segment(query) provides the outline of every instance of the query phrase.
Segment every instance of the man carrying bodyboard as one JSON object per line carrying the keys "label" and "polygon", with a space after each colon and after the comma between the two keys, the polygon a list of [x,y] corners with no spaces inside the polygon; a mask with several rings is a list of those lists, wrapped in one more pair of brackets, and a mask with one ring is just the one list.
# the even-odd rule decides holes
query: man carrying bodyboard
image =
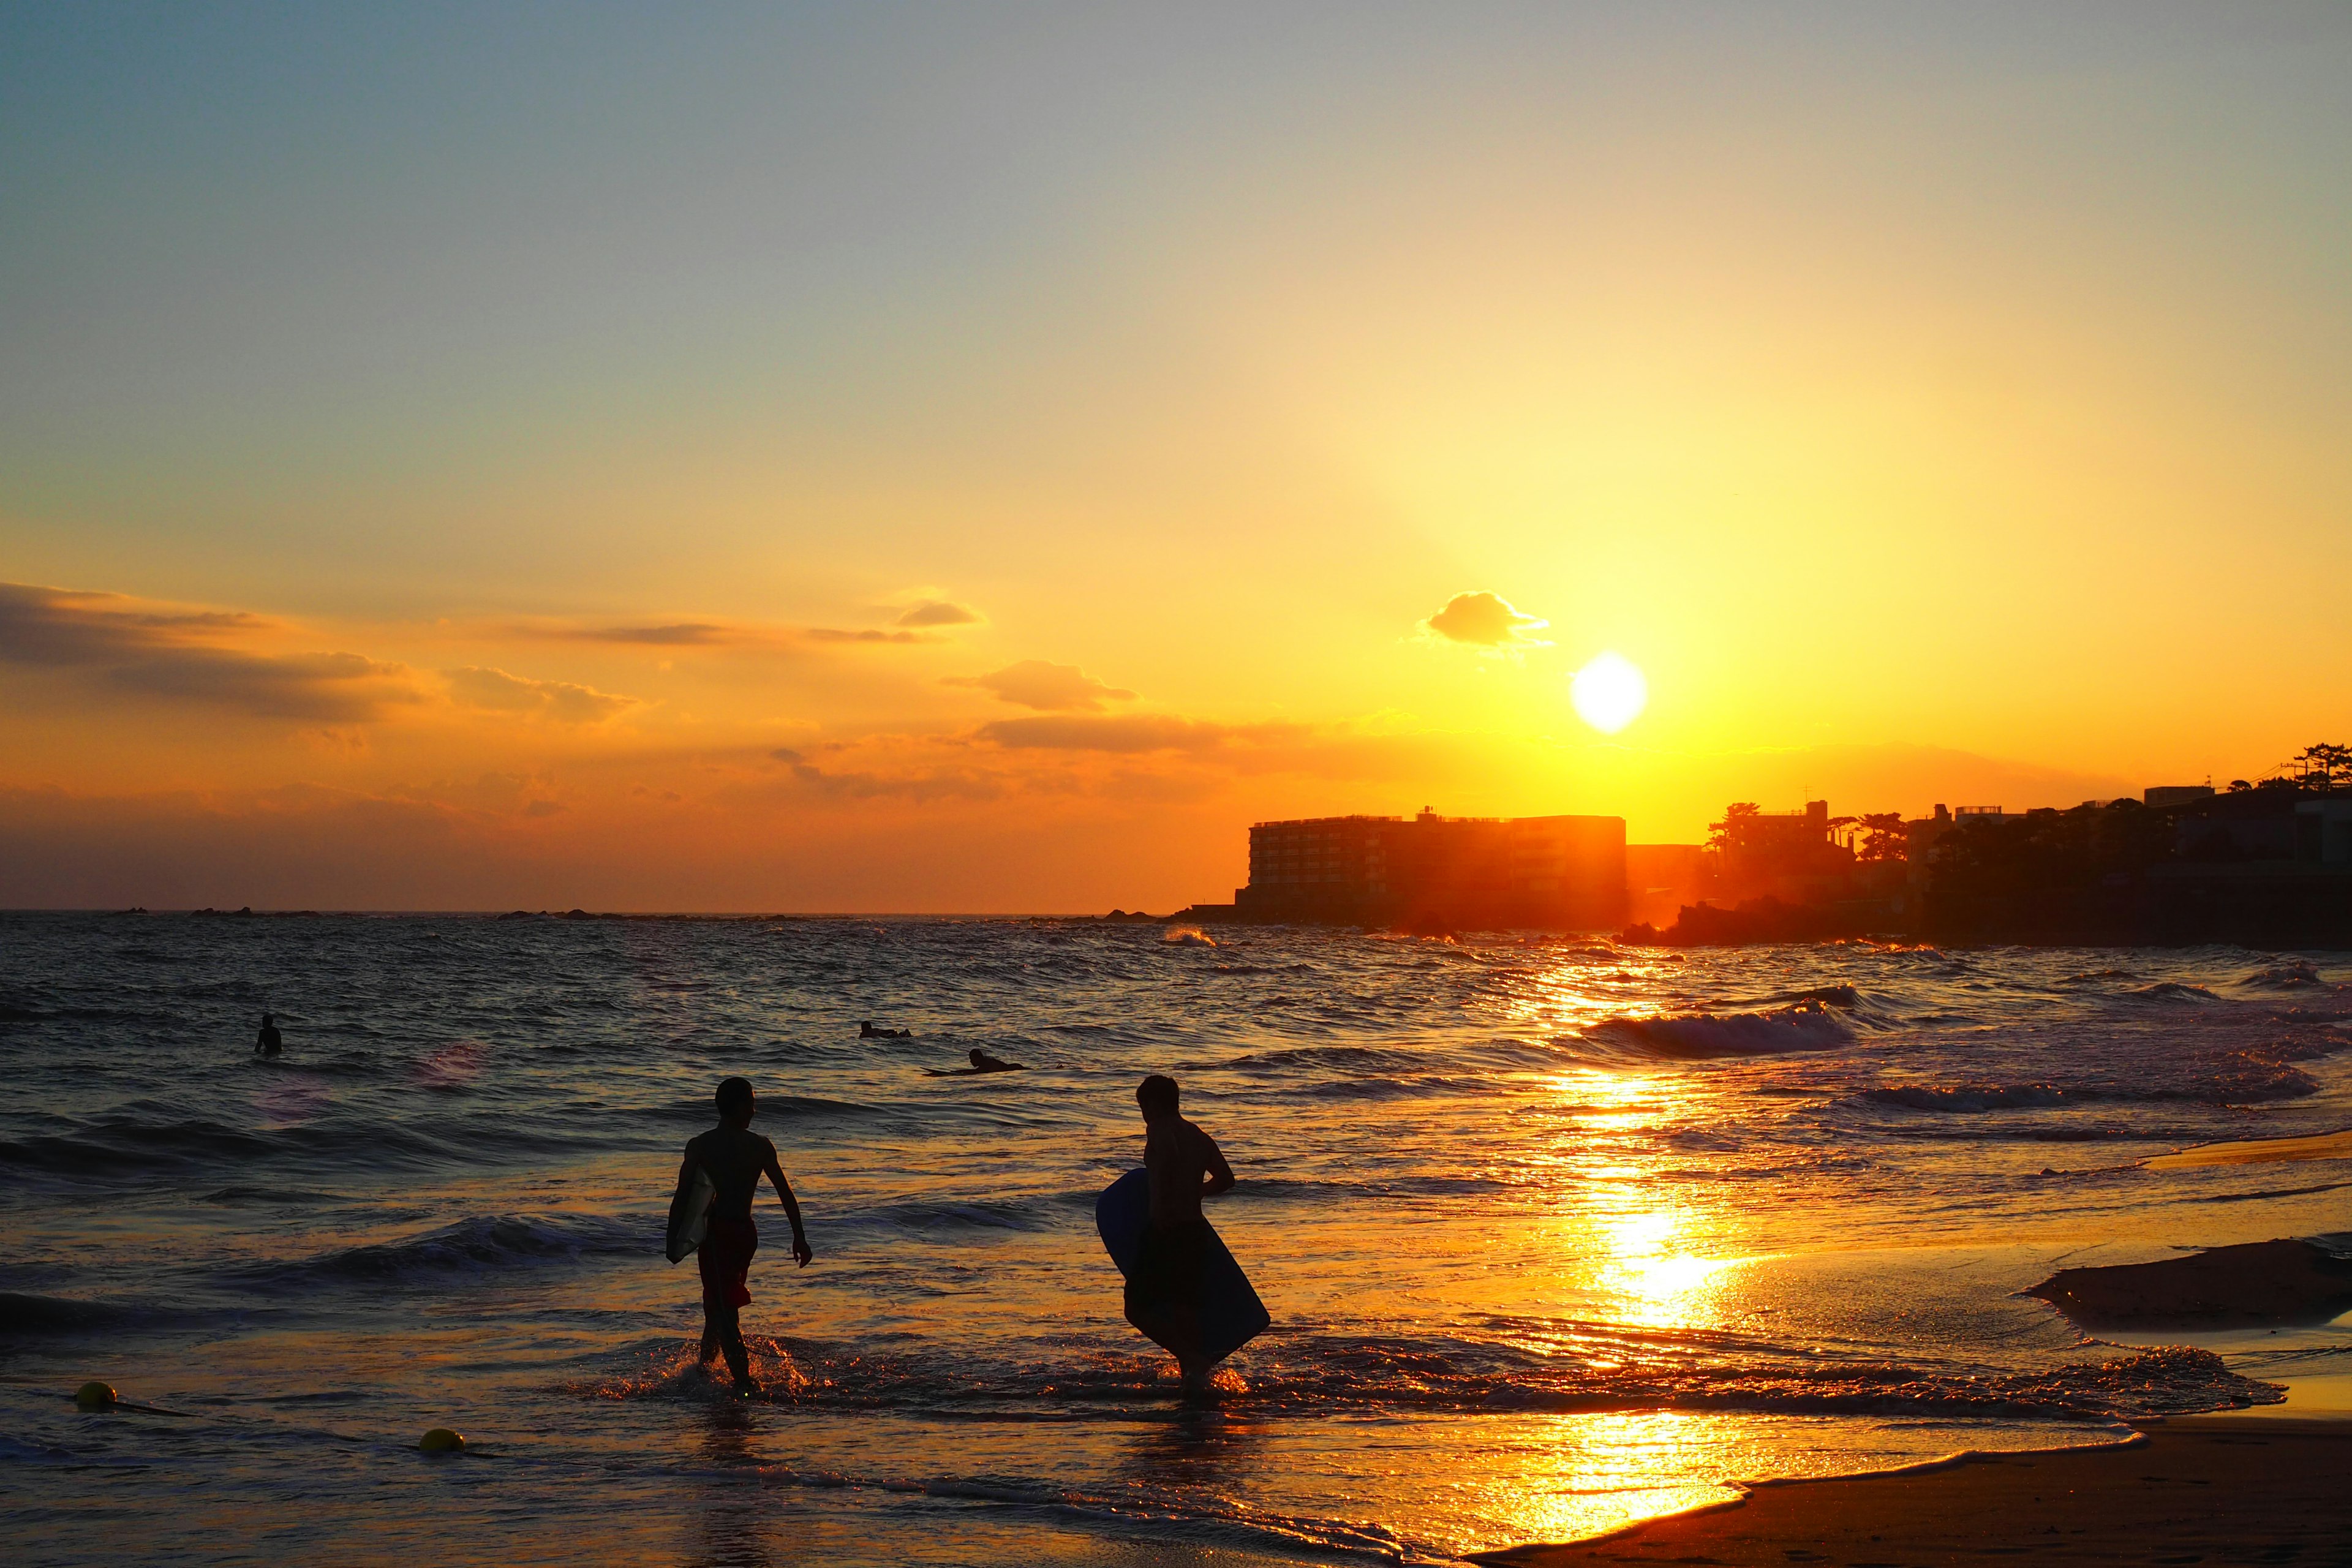
{"label": "man carrying bodyboard", "polygon": [[[706,1366],[723,1352],[739,1395],[748,1398],[758,1393],[740,1327],[740,1309],[749,1303],[748,1270],[759,1242],[751,1210],[760,1178],[764,1174],[772,1182],[793,1228],[793,1255],[803,1268],[813,1259],[799,1207],[770,1140],[748,1131],[757,1105],[751,1085],[740,1077],[731,1077],[719,1083],[714,1096],[720,1125],[696,1137],[687,1144],[669,1215],[674,1260],[684,1254],[676,1242],[700,1217],[706,1226],[697,1252],[705,1320],[698,1360]],[[708,1209],[700,1215],[688,1212],[701,1190],[697,1175],[708,1179]]]}
{"label": "man carrying bodyboard", "polygon": [[1147,1127],[1144,1167],[1149,1187],[1149,1214],[1125,1288],[1124,1314],[1131,1325],[1174,1353],[1186,1384],[1196,1386],[1204,1382],[1222,1351],[1213,1355],[1203,1342],[1202,1306],[1212,1262],[1229,1258],[1202,1214],[1202,1200],[1233,1189],[1236,1179],[1213,1138],[1179,1113],[1179,1087],[1171,1078],[1155,1074],[1143,1079],[1135,1095]]}

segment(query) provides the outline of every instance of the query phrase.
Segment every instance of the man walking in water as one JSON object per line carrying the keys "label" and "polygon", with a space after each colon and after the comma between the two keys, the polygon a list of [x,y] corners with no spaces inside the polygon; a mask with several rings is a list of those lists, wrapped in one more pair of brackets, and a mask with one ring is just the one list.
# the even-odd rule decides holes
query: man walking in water
{"label": "man walking in water", "polygon": [[283,1044],[281,1032],[275,1024],[273,1015],[265,1013],[262,1017],[255,1047],[256,1055],[277,1056],[282,1052]]}
{"label": "man walking in water", "polygon": [[1187,1384],[1203,1384],[1211,1368],[1202,1350],[1201,1300],[1212,1232],[1200,1208],[1202,1198],[1221,1194],[1235,1185],[1235,1178],[1214,1140],[1179,1112],[1179,1087],[1171,1078],[1155,1074],[1143,1079],[1135,1095],[1147,1127],[1145,1162],[1150,1194],[1150,1218],[1142,1237],[1136,1268],[1125,1285],[1125,1317],[1134,1327],[1172,1351]]}
{"label": "man walking in water", "polygon": [[770,1140],[748,1131],[756,1109],[752,1086],[743,1078],[730,1077],[719,1084],[714,1097],[720,1125],[696,1137],[686,1147],[672,1205],[674,1219],[690,1200],[697,1171],[708,1174],[713,1189],[705,1237],[697,1252],[706,1322],[698,1358],[706,1366],[723,1352],[738,1394],[747,1398],[758,1394],[740,1326],[740,1309],[749,1303],[748,1271],[759,1241],[751,1209],[761,1174],[772,1180],[793,1228],[793,1255],[803,1268],[813,1259],[799,1207]]}

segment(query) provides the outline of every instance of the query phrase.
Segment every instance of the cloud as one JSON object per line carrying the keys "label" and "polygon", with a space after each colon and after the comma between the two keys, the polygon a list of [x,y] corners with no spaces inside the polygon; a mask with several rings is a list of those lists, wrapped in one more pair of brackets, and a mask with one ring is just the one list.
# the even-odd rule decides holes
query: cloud
{"label": "cloud", "polygon": [[942,684],[989,690],[1002,700],[1044,711],[1102,711],[1106,701],[1133,700],[1135,692],[1114,688],[1085,675],[1078,667],[1059,665],[1034,659],[1022,661],[982,676],[946,679]]}
{"label": "cloud", "polygon": [[709,646],[740,640],[739,629],[712,622],[682,622],[661,625],[579,628],[547,634],[571,639],[660,647]]}
{"label": "cloud", "polygon": [[875,643],[905,644],[934,641],[939,639],[917,632],[899,630],[886,631],[874,629],[850,630],[824,627],[809,627],[799,634],[811,641],[835,643]]}
{"label": "cloud", "polygon": [[404,668],[346,653],[259,654],[205,639],[273,629],[273,623],[244,612],[162,612],[137,608],[121,595],[0,583],[0,662],[82,672],[111,689],[164,700],[220,706],[264,718],[344,723],[375,719],[386,704],[416,700]]}
{"label": "cloud", "polygon": [[558,722],[580,724],[600,722],[639,702],[636,698],[597,691],[591,688],[563,681],[529,679],[495,668],[467,667],[445,671],[453,696],[461,702],[478,709],[545,717]]}
{"label": "cloud", "polygon": [[1459,592],[1423,624],[1430,631],[1454,642],[1490,648],[1549,646],[1527,634],[1549,626],[1543,618],[1524,614],[1496,594],[1486,591]]}
{"label": "cloud", "polygon": [[1006,720],[985,724],[973,733],[977,739],[1010,749],[1072,751],[1125,753],[1174,751],[1198,753],[1217,750],[1237,742],[1253,743],[1292,739],[1306,733],[1306,726],[1285,724],[1234,726],[1171,715],[1136,715],[1097,718],[1064,717]]}
{"label": "cloud", "polygon": [[[695,620],[656,624],[585,626],[530,626],[519,628],[524,635],[552,640],[589,642],[661,647],[733,647],[776,650],[799,643],[847,644],[912,644],[940,641],[934,634],[910,629],[847,629],[820,626],[802,627],[752,625],[710,620]],[[919,621],[901,617],[900,627],[950,624],[944,621]],[[960,610],[960,606],[946,605],[940,608]]]}
{"label": "cloud", "polygon": [[981,624],[984,618],[975,609],[951,601],[933,599],[921,602],[908,609],[897,618],[895,625],[904,627],[929,627]]}

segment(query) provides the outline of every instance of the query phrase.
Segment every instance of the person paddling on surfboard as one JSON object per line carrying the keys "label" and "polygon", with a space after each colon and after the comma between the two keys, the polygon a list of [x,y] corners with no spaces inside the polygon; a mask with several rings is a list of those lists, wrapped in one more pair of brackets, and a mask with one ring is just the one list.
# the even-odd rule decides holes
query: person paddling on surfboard
{"label": "person paddling on surfboard", "polygon": [[697,1252],[706,1320],[698,1360],[706,1365],[723,1352],[739,1394],[748,1398],[758,1393],[740,1331],[739,1310],[749,1303],[748,1271],[759,1242],[751,1210],[761,1176],[772,1180],[793,1228],[793,1256],[803,1268],[813,1259],[799,1206],[770,1140],[748,1131],[757,1107],[751,1084],[740,1077],[722,1079],[714,1095],[720,1125],[694,1138],[687,1144],[672,1204],[673,1230],[695,1217],[681,1214],[698,1193],[697,1173],[708,1178],[709,1194],[704,1235]]}
{"label": "person paddling on surfboard", "polygon": [[1213,1234],[1202,1211],[1202,1199],[1224,1194],[1235,1185],[1235,1177],[1213,1138],[1179,1113],[1179,1085],[1168,1076],[1147,1076],[1135,1094],[1147,1128],[1144,1166],[1150,1189],[1150,1218],[1142,1236],[1136,1267],[1125,1283],[1125,1316],[1133,1327],[1172,1351],[1187,1384],[1203,1384],[1213,1363],[1202,1347],[1201,1299]]}

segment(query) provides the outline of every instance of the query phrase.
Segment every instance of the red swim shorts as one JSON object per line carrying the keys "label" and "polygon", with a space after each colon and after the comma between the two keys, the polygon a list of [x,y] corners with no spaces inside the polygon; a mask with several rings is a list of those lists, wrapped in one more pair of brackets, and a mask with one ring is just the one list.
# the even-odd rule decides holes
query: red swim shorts
{"label": "red swim shorts", "polygon": [[727,1305],[739,1308],[751,1302],[746,1276],[758,1245],[757,1228],[751,1219],[734,1220],[713,1217],[708,1220],[705,1238],[698,1251],[698,1263],[706,1305]]}

